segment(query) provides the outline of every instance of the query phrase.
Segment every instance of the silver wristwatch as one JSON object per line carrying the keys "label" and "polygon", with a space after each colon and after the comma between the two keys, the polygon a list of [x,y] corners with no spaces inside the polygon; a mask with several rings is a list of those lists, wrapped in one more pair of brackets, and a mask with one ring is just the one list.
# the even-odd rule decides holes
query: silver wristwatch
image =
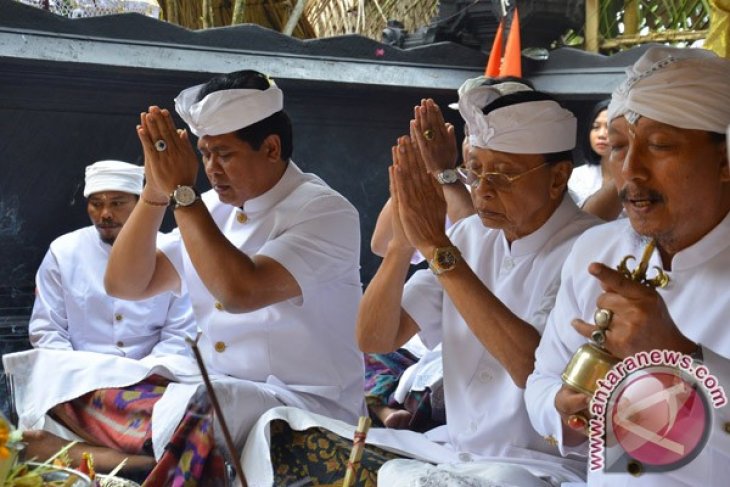
{"label": "silver wristwatch", "polygon": [[178,185],[171,195],[170,198],[173,204],[173,210],[177,209],[181,207],[186,207],[191,205],[200,199],[200,194],[194,187],[185,185]]}
{"label": "silver wristwatch", "polygon": [[436,178],[439,183],[443,185],[456,183],[458,179],[458,175],[456,169],[446,169],[436,174]]}

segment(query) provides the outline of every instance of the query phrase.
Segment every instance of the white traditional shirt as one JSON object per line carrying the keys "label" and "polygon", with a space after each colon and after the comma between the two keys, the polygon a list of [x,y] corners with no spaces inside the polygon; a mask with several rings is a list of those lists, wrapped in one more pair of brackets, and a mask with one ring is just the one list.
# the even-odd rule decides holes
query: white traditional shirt
{"label": "white traditional shirt", "polygon": [[[200,343],[201,352],[211,372],[282,387],[294,393],[306,393],[325,400],[320,411],[348,421],[356,421],[363,407],[364,361],[355,341],[355,321],[361,294],[359,271],[360,233],[358,213],[352,205],[315,175],[303,172],[290,161],[284,174],[274,187],[256,198],[246,201],[242,209],[221,203],[213,190],[205,193],[202,198],[217,225],[234,246],[249,256],[264,255],[275,260],[287,269],[301,287],[301,296],[246,313],[229,314],[208,290],[196,271],[180,238],[160,247],[172,263],[188,287],[197,321],[203,333]],[[296,398],[283,397],[284,403],[292,405]]]}
{"label": "white traditional shirt", "polygon": [[[420,327],[420,335],[426,345],[432,347],[441,342],[443,349],[444,385],[449,446],[459,452],[458,459],[465,462],[491,456],[535,459],[560,462],[558,451],[532,429],[524,406],[523,393],[500,363],[489,353],[472,332],[434,275],[426,270],[416,272],[406,285],[402,306]],[[560,268],[575,238],[599,220],[580,211],[567,194],[558,208],[540,229],[509,244],[502,231],[486,228],[476,214],[457,223],[450,230],[451,241],[459,248],[465,261],[492,293],[520,318],[530,324],[541,334],[554,301],[559,285]]]}
{"label": "white traditional shirt", "polygon": [[[586,271],[591,262],[600,262],[614,267],[628,254],[640,259],[646,244],[631,227],[628,218],[592,228],[576,242],[562,270],[562,284],[544,335],[536,353],[536,367],[527,384],[525,399],[532,423],[539,433],[557,438],[563,453],[587,453],[587,443],[573,448],[562,446],[562,421],[554,406],[554,398],[561,386],[561,375],[572,354],[588,340],[576,332],[570,323],[576,317],[592,324],[598,296],[603,292],[598,281]],[[673,259],[669,286],[658,291],[665,302],[673,320],[687,338],[702,345],[705,365],[727,391],[730,384],[730,344],[728,283],[730,279],[730,213],[722,222],[695,244],[676,254]],[[730,474],[730,407],[726,405],[712,411],[713,419],[708,443],[696,458],[684,466],[671,472],[646,474],[636,477],[623,473],[592,472],[588,477],[589,485],[673,487],[691,485],[714,486],[727,485]],[[659,254],[655,251],[648,267],[662,266]]]}
{"label": "white traditional shirt", "polygon": [[114,298],[106,293],[103,281],[111,246],[103,242],[94,226],[88,226],[62,236],[53,241],[40,266],[36,278],[36,297],[29,325],[29,338],[35,348],[46,348],[88,351],[139,359],[150,354],[190,354],[184,337],[196,335],[196,328],[188,295],[177,297],[169,292],[144,300],[130,301]]}
{"label": "white traditional shirt", "polygon": [[601,188],[602,184],[602,169],[600,164],[590,164],[586,163],[573,170],[568,182],[568,187],[574,200],[579,207],[582,207],[590,196]]}

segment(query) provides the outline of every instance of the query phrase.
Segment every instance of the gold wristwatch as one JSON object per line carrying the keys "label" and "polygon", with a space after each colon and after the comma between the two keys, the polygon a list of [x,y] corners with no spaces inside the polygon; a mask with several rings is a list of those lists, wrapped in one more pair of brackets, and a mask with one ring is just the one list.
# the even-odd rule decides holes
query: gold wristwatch
{"label": "gold wristwatch", "polygon": [[431,270],[436,276],[452,270],[461,259],[461,254],[458,248],[454,246],[448,246],[446,247],[437,247],[434,251],[433,258],[428,261],[429,266]]}

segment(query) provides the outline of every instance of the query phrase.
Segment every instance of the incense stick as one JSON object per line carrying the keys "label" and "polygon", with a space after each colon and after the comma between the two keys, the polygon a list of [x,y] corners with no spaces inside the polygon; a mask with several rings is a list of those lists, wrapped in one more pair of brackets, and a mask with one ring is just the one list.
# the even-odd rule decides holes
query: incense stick
{"label": "incense stick", "polygon": [[227,448],[232,459],[237,476],[240,479],[241,485],[245,487],[247,485],[243,474],[243,470],[240,464],[240,460],[235,448],[228,428],[224,418],[214,390],[211,383],[205,366],[197,344],[201,334],[199,331],[194,341],[191,337],[186,337],[186,340],[191,347],[203,378],[206,389],[208,393],[216,416],[217,416],[223,433]]}
{"label": "incense stick", "polygon": [[355,480],[355,476],[364,450],[366,437],[371,424],[370,418],[368,417],[360,416],[357,428],[354,434],[353,447],[348,461],[345,475],[342,486],[345,487],[350,487]]}

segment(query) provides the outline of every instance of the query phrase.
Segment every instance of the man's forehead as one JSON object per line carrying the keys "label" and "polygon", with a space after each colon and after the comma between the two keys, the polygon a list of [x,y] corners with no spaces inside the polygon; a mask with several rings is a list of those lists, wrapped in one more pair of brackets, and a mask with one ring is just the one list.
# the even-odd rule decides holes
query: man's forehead
{"label": "man's forehead", "polygon": [[630,130],[634,131],[638,129],[643,133],[651,133],[659,131],[679,134],[686,130],[675,126],[664,123],[642,116],[639,117],[633,124],[624,117],[620,116],[613,119],[609,126],[609,133],[623,133]]}
{"label": "man's forehead", "polygon": [[205,150],[210,151],[219,150],[223,148],[230,148],[234,144],[235,140],[230,137],[236,137],[235,134],[223,134],[214,136],[207,135],[200,138],[197,145],[199,150]]}
{"label": "man's forehead", "polygon": [[500,164],[507,165],[524,166],[537,159],[542,159],[543,156],[539,154],[521,154],[511,153],[484,148],[470,147],[468,154],[470,160],[477,162],[484,162],[493,165]]}
{"label": "man's forehead", "polygon": [[137,197],[134,194],[120,191],[103,191],[90,194],[88,198],[90,200],[125,200],[130,198]]}

